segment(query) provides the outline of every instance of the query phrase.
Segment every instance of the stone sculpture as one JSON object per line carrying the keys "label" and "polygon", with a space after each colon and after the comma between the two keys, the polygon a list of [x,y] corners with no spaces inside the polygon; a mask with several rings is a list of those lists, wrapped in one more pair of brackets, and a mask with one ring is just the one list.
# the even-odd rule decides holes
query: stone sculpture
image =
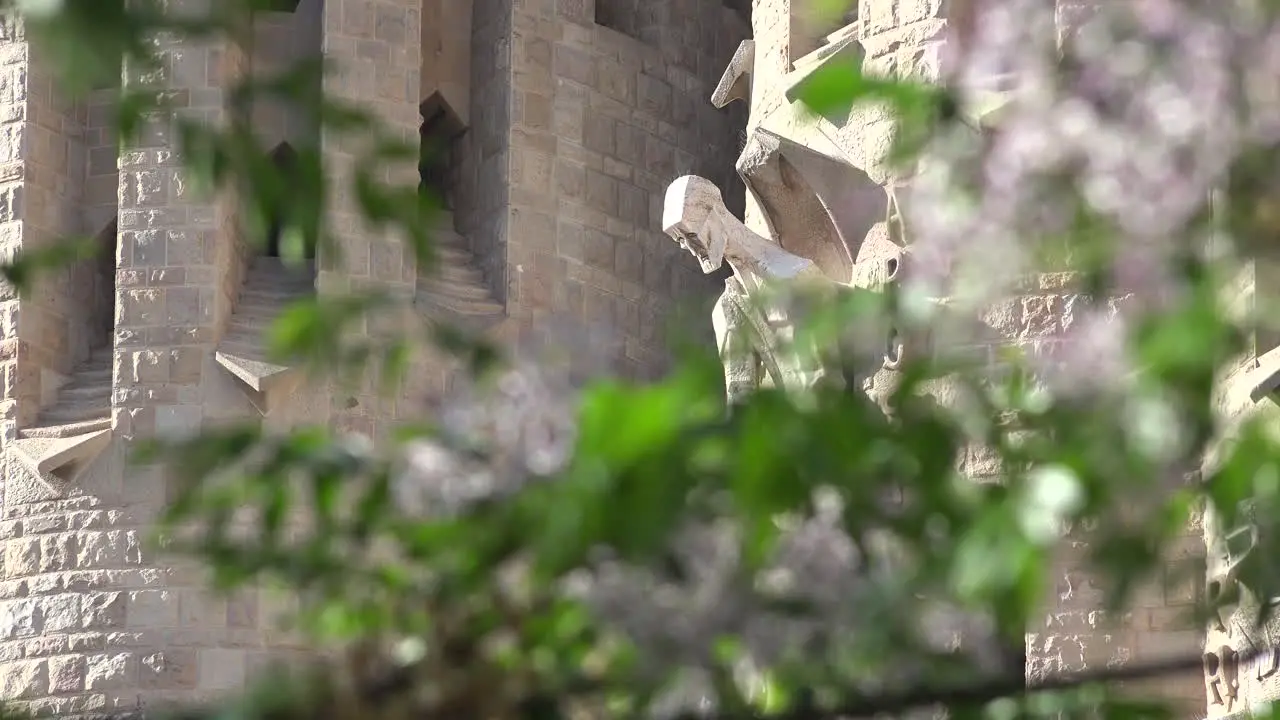
{"label": "stone sculpture", "polygon": [[807,387],[816,377],[818,369],[805,364],[798,354],[785,347],[790,329],[786,317],[778,310],[753,301],[752,294],[759,293],[769,281],[799,281],[814,287],[829,284],[812,260],[796,256],[750,230],[726,209],[719,189],[707,179],[692,175],[678,178],[667,189],[663,218],[664,231],[695,257],[706,274],[714,273],[727,263],[733,272],[713,310],[713,324],[721,357],[725,367],[726,390],[731,404],[741,399],[745,393],[764,385],[791,388]]}
{"label": "stone sculpture", "polygon": [[[1242,506],[1235,522],[1229,525],[1213,507],[1206,508],[1203,525],[1206,550],[1206,593],[1214,608],[1206,634],[1203,658],[1207,701],[1207,717],[1212,720],[1246,712],[1260,704],[1280,699],[1280,608],[1274,582],[1266,582],[1264,559],[1270,548],[1275,547],[1274,513],[1260,507],[1255,499]],[[1225,382],[1222,405],[1229,416],[1228,431],[1206,460],[1205,471],[1211,471],[1234,441],[1239,427],[1252,419],[1274,423],[1280,410],[1271,397],[1280,367],[1280,349],[1263,354]]]}
{"label": "stone sculpture", "polygon": [[[794,327],[788,310],[767,300],[763,292],[769,283],[793,281],[810,297],[822,297],[852,287],[881,287],[897,278],[903,255],[855,265],[849,283],[836,283],[811,260],[794,254],[749,229],[726,209],[719,189],[708,180],[697,176],[684,176],[670,184],[664,201],[664,231],[696,258],[705,273],[711,274],[727,263],[733,272],[713,310],[713,324],[724,369],[729,403],[738,402],[747,392],[765,386],[804,390],[825,376],[823,356],[816,348],[794,347]],[[891,340],[893,332],[877,318],[868,318],[869,326],[856,329],[855,337],[885,337],[887,350],[870,352],[878,363],[891,364],[899,362],[903,349]]]}
{"label": "stone sculpture", "polygon": [[[1239,575],[1242,568],[1259,559],[1267,529],[1252,516],[1251,508],[1246,508],[1240,523],[1227,528],[1212,510],[1206,512],[1204,524],[1207,554],[1208,594],[1215,607],[1206,636],[1204,665],[1209,718],[1220,717],[1276,699],[1280,694],[1280,618],[1273,613],[1280,598],[1267,597],[1242,581]],[[1264,603],[1273,609],[1264,622],[1258,622]]]}

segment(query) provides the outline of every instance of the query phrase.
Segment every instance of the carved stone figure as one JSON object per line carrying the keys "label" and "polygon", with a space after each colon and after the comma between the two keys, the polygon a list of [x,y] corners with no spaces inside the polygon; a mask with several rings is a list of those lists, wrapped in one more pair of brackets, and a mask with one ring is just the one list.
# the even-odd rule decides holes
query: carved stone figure
{"label": "carved stone figure", "polygon": [[[761,292],[769,282],[792,281],[817,297],[854,286],[879,287],[894,280],[901,266],[902,256],[855,265],[850,284],[836,283],[810,259],[794,255],[768,239],[753,232],[727,210],[718,187],[699,176],[684,176],[670,184],[664,201],[664,231],[696,258],[705,273],[711,274],[727,263],[733,272],[714,308],[712,320],[725,373],[727,395],[731,404],[762,385],[804,390],[824,376],[824,359],[831,360],[831,354],[793,347],[794,331],[790,314],[776,303],[768,303]],[[888,327],[879,327],[879,318],[868,318],[870,326],[852,334],[863,337],[884,337],[886,344],[868,352],[876,364],[898,362],[902,349],[893,341]]]}
{"label": "carved stone figure", "polygon": [[[1266,575],[1269,566],[1267,554],[1277,541],[1273,508],[1263,509],[1255,499],[1242,506],[1235,522],[1229,525],[1212,507],[1206,509],[1203,526],[1206,546],[1206,595],[1215,608],[1207,629],[1203,659],[1209,720],[1216,720],[1280,698],[1280,612],[1280,598],[1275,590],[1280,584]],[[1224,383],[1225,389],[1219,404],[1229,417],[1229,430],[1206,460],[1205,471],[1211,471],[1234,442],[1237,431],[1245,422],[1265,418],[1268,424],[1280,420],[1280,408],[1272,398],[1280,365],[1280,350],[1273,350],[1252,361]],[[1270,610],[1261,623],[1264,606]]]}
{"label": "carved stone figure", "polygon": [[799,281],[819,286],[830,284],[811,260],[791,254],[769,240],[754,233],[728,211],[718,188],[706,178],[685,175],[668,186],[663,213],[664,231],[697,259],[705,274],[713,273],[727,263],[733,272],[713,310],[713,325],[725,370],[728,399],[733,404],[747,392],[763,385],[792,388],[808,387],[820,371],[805,364],[799,355],[786,347],[791,330],[784,313],[754,301],[751,295],[760,292],[769,281]]}
{"label": "carved stone figure", "polygon": [[[1203,657],[1209,718],[1217,718],[1280,697],[1280,650],[1275,646],[1280,637],[1280,618],[1273,613],[1279,598],[1262,598],[1258,590],[1241,581],[1240,570],[1261,558],[1265,525],[1257,522],[1247,507],[1238,525],[1226,528],[1213,510],[1206,512],[1204,526],[1206,539],[1208,580],[1207,589],[1210,601],[1215,603],[1216,611],[1211,615]],[[1273,607],[1270,617],[1258,623],[1264,603]]]}

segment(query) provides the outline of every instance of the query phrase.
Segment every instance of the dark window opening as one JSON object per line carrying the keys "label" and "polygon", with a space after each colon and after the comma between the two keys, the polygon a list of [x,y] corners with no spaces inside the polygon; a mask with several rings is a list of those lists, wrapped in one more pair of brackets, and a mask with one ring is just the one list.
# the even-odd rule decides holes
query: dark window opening
{"label": "dark window opening", "polygon": [[92,260],[91,289],[88,323],[88,347],[91,352],[112,346],[116,287],[115,283],[118,227],[117,220],[113,219],[96,239],[98,245],[97,252]]}
{"label": "dark window opening", "polygon": [[420,105],[422,121],[420,126],[419,191],[425,195],[431,195],[447,209],[453,208],[453,177],[456,164],[456,142],[467,129],[456,112],[444,98],[438,90]]}
{"label": "dark window opening", "polygon": [[[295,207],[289,192],[294,188],[290,181],[298,166],[298,158],[296,152],[288,142],[282,142],[271,153],[271,161],[284,180],[284,191],[269,210],[266,241],[263,256],[277,258],[281,257],[282,242],[284,231],[288,224],[288,213]],[[314,247],[308,245],[304,250],[304,259],[314,260]]]}
{"label": "dark window opening", "polygon": [[597,0],[594,20],[596,24],[606,27],[632,37],[637,37],[636,19],[637,9],[635,0]]}

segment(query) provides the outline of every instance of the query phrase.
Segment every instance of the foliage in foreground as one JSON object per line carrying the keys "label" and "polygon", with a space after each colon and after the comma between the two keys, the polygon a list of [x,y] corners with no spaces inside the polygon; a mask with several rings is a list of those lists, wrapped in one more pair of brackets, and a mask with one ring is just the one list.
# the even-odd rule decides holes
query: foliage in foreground
{"label": "foliage in foreground", "polygon": [[[1101,15],[1060,61],[1033,9],[1015,1],[990,10],[963,72],[945,89],[863,75],[857,67],[835,67],[810,83],[810,105],[823,110],[886,103],[900,120],[899,163],[929,160],[906,224],[920,271],[903,289],[882,298],[857,291],[807,317],[813,334],[854,326],[856,312],[893,312],[899,322],[953,333],[921,298],[948,296],[954,312],[975,314],[1046,264],[1076,271],[1083,307],[1058,356],[1004,351],[995,369],[956,362],[945,353],[909,357],[894,391],[879,400],[833,383],[801,398],[765,389],[726,414],[717,360],[691,350],[671,377],[647,387],[603,380],[575,391],[552,368],[507,358],[445,327],[426,337],[474,360],[474,392],[383,448],[315,426],[268,436],[251,427],[223,429],[157,452],[180,452],[184,473],[167,543],[205,559],[223,587],[273,581],[304,595],[304,625],[319,641],[348,643],[347,661],[320,683],[281,683],[208,716],[518,718],[692,716],[796,718],[944,708],[952,717],[1158,716],[1162,706],[1115,695],[1106,676],[1046,678],[1029,690],[1002,652],[1038,621],[1056,540],[1064,527],[1092,528],[1091,561],[1116,610],[1163,570],[1160,549],[1205,502],[1231,523],[1274,456],[1271,436],[1248,422],[1209,476],[1187,484],[1219,430],[1213,411],[1215,381],[1246,348],[1253,320],[1225,313],[1220,290],[1244,254],[1268,236],[1269,158],[1280,107],[1265,91],[1280,70],[1260,60],[1279,26],[1269,7],[1233,0],[1204,4],[1151,0]],[[120,54],[144,69],[152,33],[236,33],[245,1],[220,3],[213,17],[175,21],[147,6],[98,1],[24,4],[36,38],[61,50],[69,89],[95,87],[91,71]],[[235,184],[290,206],[292,245],[336,253],[325,234],[323,157],[302,148],[308,179],[286,194],[248,128],[180,125],[191,173],[206,186]],[[314,96],[315,67],[301,66],[238,91],[237,98],[277,94],[305,104],[329,133],[363,133],[371,150],[354,182],[366,214],[400,228],[425,263],[432,252],[422,205],[413,193],[375,181],[376,162],[417,152],[389,140],[375,117]],[[339,342],[340,331],[378,301],[343,296],[297,309],[277,324],[278,349],[338,373],[383,354]],[[1020,83],[996,130],[980,136],[966,120],[974,82],[1012,66]],[[958,459],[978,445],[1001,458],[1001,483],[974,483],[960,474]],[[143,85],[127,85],[119,125],[128,140],[159,99]],[[7,270],[15,285],[64,256],[22,255]],[[1265,598],[1280,594],[1263,568],[1244,579]],[[947,404],[929,399],[940,378],[948,382]],[[413,346],[390,351],[392,377]],[[1227,202],[1210,212],[1210,193],[1225,188]],[[1133,63],[1114,62],[1117,47],[1129,48]]]}

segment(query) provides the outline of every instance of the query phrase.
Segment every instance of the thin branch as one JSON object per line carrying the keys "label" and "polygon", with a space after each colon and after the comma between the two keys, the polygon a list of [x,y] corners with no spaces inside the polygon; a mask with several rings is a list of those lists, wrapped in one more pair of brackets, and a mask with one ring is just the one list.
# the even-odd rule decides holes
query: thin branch
{"label": "thin branch", "polygon": [[[709,717],[691,712],[678,716],[676,720],[830,720],[891,714],[938,705],[976,705],[1007,697],[1075,689],[1091,685],[1150,679],[1204,668],[1203,659],[1197,654],[1140,664],[1063,674],[1028,683],[1024,678],[1006,676],[946,687],[924,684],[900,690],[853,698],[830,710],[800,708],[781,713],[748,715],[729,713]],[[412,667],[403,667],[378,682],[366,687],[362,694],[366,701],[373,703],[408,689],[416,679]],[[1240,655],[1238,663],[1243,665],[1277,648],[1268,647]]]}
{"label": "thin branch", "polygon": [[[1184,656],[1142,664],[1057,675],[1031,683],[1019,678],[1003,677],[948,687],[925,685],[851,699],[830,710],[798,709],[776,714],[758,714],[747,716],[729,714],[715,716],[715,720],[830,720],[891,714],[938,705],[976,705],[1007,697],[1075,689],[1091,685],[1155,678],[1203,668],[1203,658],[1198,655]],[[1239,655],[1238,664],[1244,665],[1266,653],[1275,651],[1274,646]],[[689,713],[677,720],[707,720],[706,716]]]}

